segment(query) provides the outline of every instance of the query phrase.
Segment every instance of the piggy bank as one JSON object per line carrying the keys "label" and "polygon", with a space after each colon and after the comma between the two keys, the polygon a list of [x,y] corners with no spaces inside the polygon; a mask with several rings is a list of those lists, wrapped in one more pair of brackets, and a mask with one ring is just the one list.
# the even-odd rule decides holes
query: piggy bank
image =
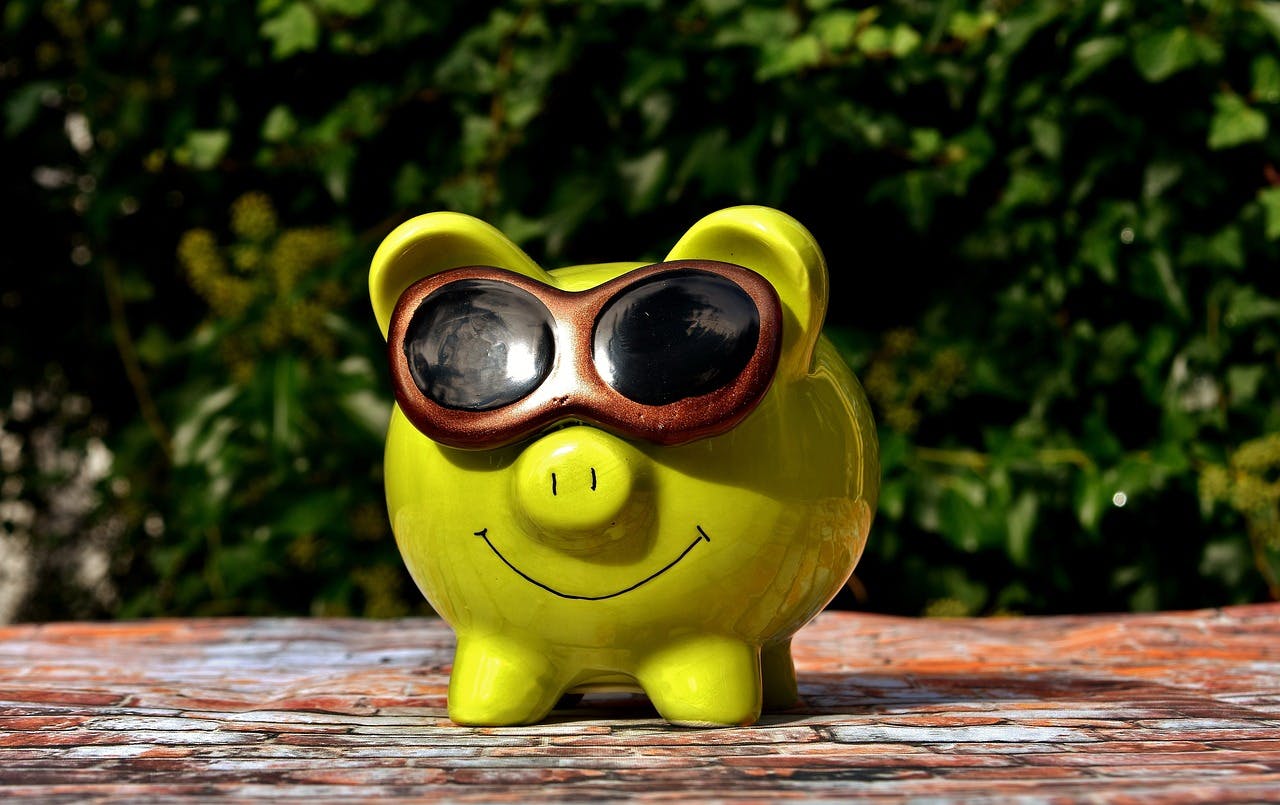
{"label": "piggy bank", "polygon": [[448,716],[462,725],[513,725],[540,721],[566,695],[602,690],[642,690],[663,718],[677,725],[745,725],[798,699],[790,640],[845,584],[865,545],[878,491],[878,445],[865,394],[821,330],[827,299],[827,275],[821,251],[808,231],[784,213],[761,207],[737,207],[711,214],[689,229],[660,264],[617,262],[543,270],[495,228],[454,212],[422,215],[396,228],[377,249],[370,273],[371,301],[386,339],[396,402],[386,439],[385,478],[389,517],[403,560],[428,601],[456,632],[457,647],[448,690]]}

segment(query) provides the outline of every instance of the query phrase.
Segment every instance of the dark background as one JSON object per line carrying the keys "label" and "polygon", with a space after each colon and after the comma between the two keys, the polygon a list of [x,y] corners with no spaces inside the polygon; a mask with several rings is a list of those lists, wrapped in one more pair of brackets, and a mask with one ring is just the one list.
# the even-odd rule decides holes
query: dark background
{"label": "dark background", "polygon": [[1280,597],[1280,269],[1280,2],[901,2],[881,6],[827,2],[449,2],[286,0],[223,4],[10,1],[2,12],[4,249],[0,315],[0,620],[229,613],[401,614],[423,610],[387,530],[379,473],[389,385],[364,287],[369,257],[398,222],[429,209],[453,209],[491,220],[545,265],[659,257],[701,215],[737,203],[767,203],[798,217],[823,244],[833,278],[828,330],[868,389],[880,425],[885,482],[868,552],[838,606],[939,615],[1193,607]]}

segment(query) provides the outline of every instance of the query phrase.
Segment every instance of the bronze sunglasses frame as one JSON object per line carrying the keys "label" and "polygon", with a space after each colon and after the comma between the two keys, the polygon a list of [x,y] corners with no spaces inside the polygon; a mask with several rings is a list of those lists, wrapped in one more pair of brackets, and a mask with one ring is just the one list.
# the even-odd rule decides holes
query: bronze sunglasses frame
{"label": "bronze sunglasses frame", "polygon": [[[679,444],[726,432],[754,410],[771,385],[781,351],[783,312],[777,293],[765,277],[736,264],[704,260],[678,260],[640,267],[598,286],[580,291],[564,291],[519,273],[484,265],[448,269],[418,281],[402,292],[391,317],[387,345],[396,401],[410,422],[426,436],[447,446],[464,449],[485,449],[506,445],[564,420],[581,420],[621,435],[667,445]],[[593,342],[600,315],[614,299],[635,284],[668,274],[702,272],[729,280],[751,297],[759,315],[758,340],[750,360],[734,379],[714,391],[661,405],[642,404],[626,397],[603,380],[593,361]],[[480,279],[515,285],[538,300],[551,313],[555,352],[552,368],[543,382],[522,398],[492,410],[474,411],[445,407],[428,398],[413,380],[404,346],[407,331],[419,306],[432,294],[457,281]]]}

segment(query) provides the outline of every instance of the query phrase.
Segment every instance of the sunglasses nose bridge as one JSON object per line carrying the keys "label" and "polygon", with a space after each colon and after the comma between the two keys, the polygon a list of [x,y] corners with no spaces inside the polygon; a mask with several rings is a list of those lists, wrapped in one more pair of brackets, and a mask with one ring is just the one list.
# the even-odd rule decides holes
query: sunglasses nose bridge
{"label": "sunglasses nose bridge", "polygon": [[547,434],[524,449],[514,468],[514,489],[516,504],[536,535],[549,544],[574,553],[589,552],[625,536],[629,507],[645,474],[645,456],[616,437],[590,426],[571,426]]}

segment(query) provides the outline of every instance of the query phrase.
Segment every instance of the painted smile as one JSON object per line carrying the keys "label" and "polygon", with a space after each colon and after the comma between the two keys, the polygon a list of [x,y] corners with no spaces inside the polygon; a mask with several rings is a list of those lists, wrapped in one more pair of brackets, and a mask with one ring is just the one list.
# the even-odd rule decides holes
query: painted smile
{"label": "painted smile", "polygon": [[483,539],[493,553],[516,574],[530,583],[561,598],[576,600],[596,601],[609,599],[619,596],[643,586],[672,568],[687,556],[698,543],[705,541],[709,544],[710,538],[700,525],[695,525],[698,535],[677,557],[655,572],[634,584],[612,593],[595,596],[590,596],[567,594],[533,578],[518,568],[501,553],[487,537],[487,527],[473,534]]}

